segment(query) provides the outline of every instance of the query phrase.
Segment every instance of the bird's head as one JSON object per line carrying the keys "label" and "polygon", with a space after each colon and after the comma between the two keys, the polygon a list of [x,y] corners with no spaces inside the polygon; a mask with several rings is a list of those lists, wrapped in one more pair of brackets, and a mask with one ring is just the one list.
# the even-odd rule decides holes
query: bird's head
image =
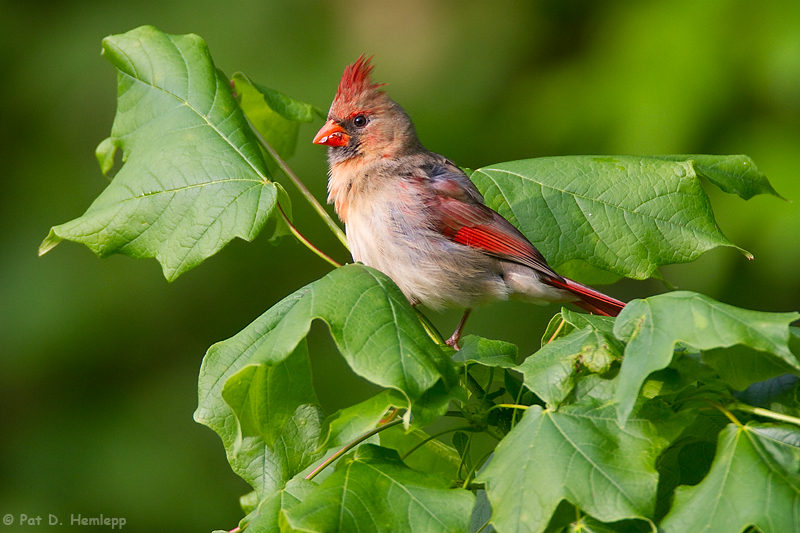
{"label": "bird's head", "polygon": [[370,60],[362,55],[355,63],[346,67],[328,115],[328,120],[314,138],[313,143],[329,146],[329,161],[333,164],[356,159],[368,160],[382,158],[393,158],[421,148],[411,120],[402,108],[379,89],[383,84],[373,83],[370,78],[372,67]]}

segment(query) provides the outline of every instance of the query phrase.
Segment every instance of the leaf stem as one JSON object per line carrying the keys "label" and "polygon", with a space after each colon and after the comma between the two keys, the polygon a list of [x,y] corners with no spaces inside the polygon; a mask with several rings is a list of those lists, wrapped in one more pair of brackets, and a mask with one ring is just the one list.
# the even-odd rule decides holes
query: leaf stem
{"label": "leaf stem", "polygon": [[759,416],[789,423],[800,426],[800,418],[782,414],[766,409],[752,406],[739,402],[735,402],[726,406],[726,407],[732,410],[737,410],[747,412]]}
{"label": "leaf stem", "polygon": [[428,318],[420,311],[415,307],[412,308],[417,312],[418,318],[429,337],[440,346],[445,346],[445,342],[442,336],[438,331],[438,330]]}
{"label": "leaf stem", "polygon": [[491,518],[485,522],[476,532],[476,533],[480,533],[484,531],[484,530],[489,524],[491,520]]}
{"label": "leaf stem", "polygon": [[466,374],[467,388],[476,396],[482,398],[486,396],[486,392],[472,375],[467,370]]}
{"label": "leaf stem", "polygon": [[[472,433],[468,435],[466,444],[464,447],[463,455],[461,455],[460,462],[456,471],[456,477],[459,478],[462,468],[462,467],[466,468],[467,462],[471,457],[470,450],[473,434]],[[464,485],[465,485],[470,472],[470,470],[467,470]]]}
{"label": "leaf stem", "polygon": [[730,420],[737,426],[741,428],[743,425],[727,408],[716,402],[706,399],[702,399],[706,402],[721,412]]}
{"label": "leaf stem", "polygon": [[494,367],[490,367],[489,376],[489,378],[485,388],[485,392],[483,398],[482,396],[481,401],[482,402],[491,401],[487,399],[488,393],[489,390],[493,382],[494,378],[494,373],[495,369]]}
{"label": "leaf stem", "polygon": [[492,453],[494,453],[494,450],[491,450],[482,457],[478,462],[474,463],[471,470],[468,474],[463,485],[463,488],[467,489],[471,486],[472,480],[473,480],[478,469],[483,466],[483,465]]}
{"label": "leaf stem", "polygon": [[[523,393],[525,387],[524,384],[520,384],[520,388],[518,392],[517,396],[515,400],[515,404],[520,404]],[[517,410],[515,409],[512,414],[511,426],[512,430],[514,428],[516,424],[516,420]]]}
{"label": "leaf stem", "polygon": [[321,258],[337,268],[341,267],[341,265],[315,246],[299,232],[286,215],[279,202],[277,206],[284,221],[287,225],[294,236],[309,249]]}
{"label": "leaf stem", "polygon": [[566,322],[564,318],[562,318],[561,321],[551,337],[548,341],[547,344],[548,344],[553,341],[563,327]]}
{"label": "leaf stem", "polygon": [[341,229],[330,216],[316,199],[277,153],[271,145],[267,141],[249,118],[245,116],[250,127],[259,142],[264,148],[273,158],[287,177],[292,181],[301,193],[323,220],[328,227],[345,247],[349,249],[345,233]]}
{"label": "leaf stem", "polygon": [[487,410],[487,413],[497,408],[508,408],[525,410],[529,408],[531,406],[527,406],[518,404],[495,404],[495,405]]}
{"label": "leaf stem", "polygon": [[365,433],[346,445],[322,463],[319,466],[306,476],[305,480],[310,480],[335,461],[350,450],[365,440],[380,432],[403,422],[403,418],[399,418],[387,423],[379,426]]}

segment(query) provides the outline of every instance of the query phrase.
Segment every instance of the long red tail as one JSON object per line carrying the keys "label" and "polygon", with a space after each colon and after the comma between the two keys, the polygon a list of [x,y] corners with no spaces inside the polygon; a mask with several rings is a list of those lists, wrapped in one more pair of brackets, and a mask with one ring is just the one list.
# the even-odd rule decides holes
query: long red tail
{"label": "long red tail", "polygon": [[551,284],[569,291],[579,297],[578,301],[572,302],[576,305],[592,313],[607,316],[616,317],[621,311],[625,307],[625,303],[608,296],[589,287],[564,277],[564,283],[554,279],[548,280]]}

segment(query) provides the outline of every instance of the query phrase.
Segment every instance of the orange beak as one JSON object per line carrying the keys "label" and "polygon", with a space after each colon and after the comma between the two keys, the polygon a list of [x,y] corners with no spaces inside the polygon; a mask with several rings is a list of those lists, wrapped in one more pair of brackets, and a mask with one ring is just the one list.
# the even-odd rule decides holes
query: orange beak
{"label": "orange beak", "polygon": [[328,120],[325,124],[319,131],[313,140],[313,143],[321,145],[334,146],[344,146],[348,144],[350,138],[342,127],[333,120]]}

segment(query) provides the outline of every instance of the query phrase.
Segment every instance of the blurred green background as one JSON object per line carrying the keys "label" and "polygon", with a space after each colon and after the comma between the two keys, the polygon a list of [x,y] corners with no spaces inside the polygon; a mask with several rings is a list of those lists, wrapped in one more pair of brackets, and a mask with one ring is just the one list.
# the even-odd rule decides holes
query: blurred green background
{"label": "blurred green background", "polygon": [[[65,242],[41,259],[35,253],[50,227],[81,215],[107,183],[94,158],[94,147],[108,135],[115,111],[116,83],[113,68],[99,55],[101,38],[149,23],[168,33],[197,33],[206,40],[218,67],[230,76],[239,69],[260,83],[327,110],[343,67],[364,52],[375,55],[375,76],[410,113],[426,146],[468,167],[544,155],[598,154],[747,153],[787,199],[800,199],[800,1],[759,3],[733,0],[652,2],[593,1],[489,2],[439,1],[244,1],[98,2],[0,1],[0,161],[3,169],[0,217],[0,515],[57,515],[65,523],[71,515],[125,517],[128,531],[206,531],[233,528],[241,515],[237,499],[249,488],[229,470],[220,441],[212,431],[193,422],[197,373],[206,347],[237,332],[283,296],[328,272],[327,265],[289,238],[275,248],[262,239],[234,244],[169,285],[154,260],[139,261],[117,255],[101,261],[82,246]],[[707,187],[724,233],[756,257],[750,262],[734,249],[716,249],[694,263],[663,269],[670,283],[743,307],[776,312],[800,309],[800,215],[796,204],[765,196],[745,202]],[[534,351],[546,320],[558,310],[508,302],[477,310],[468,331],[518,343],[524,356]],[[310,339],[321,401],[329,412],[371,394],[369,386],[348,375],[323,327],[314,327]],[[325,198],[325,150],[309,143],[322,120],[302,127],[299,151],[290,164],[319,199]],[[349,257],[290,188],[297,220],[306,235],[342,262]],[[621,282],[605,289],[623,300],[665,291],[661,282]],[[430,316],[447,335],[456,324],[459,312]]]}

